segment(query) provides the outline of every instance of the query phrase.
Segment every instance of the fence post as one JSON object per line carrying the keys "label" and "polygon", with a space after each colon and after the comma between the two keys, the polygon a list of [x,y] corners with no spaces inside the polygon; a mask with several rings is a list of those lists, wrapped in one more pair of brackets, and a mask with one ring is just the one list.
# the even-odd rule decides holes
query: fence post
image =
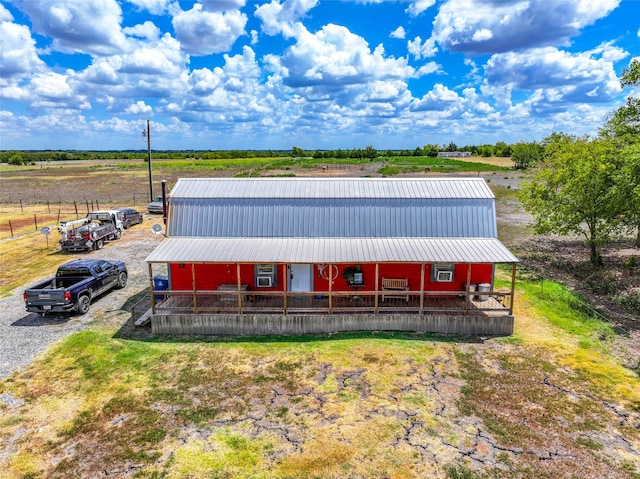
{"label": "fence post", "polygon": [[47,202],[47,206],[49,215],[51,212],[50,207],[50,203],[48,199]]}
{"label": "fence post", "polygon": [[9,226],[11,234],[11,237],[13,237],[13,230],[11,220],[9,220]]}
{"label": "fence post", "polygon": [[37,216],[38,215],[34,214],[35,232],[36,231],[38,230]]}
{"label": "fence post", "polygon": [[57,216],[57,220],[56,223],[59,224],[60,222],[61,211],[59,208]]}
{"label": "fence post", "polygon": [[74,200],[74,205],[76,217],[77,220],[79,218],[78,211],[77,203]]}
{"label": "fence post", "polygon": [[24,213],[23,209],[23,205],[22,200],[21,198],[20,201],[21,213]]}

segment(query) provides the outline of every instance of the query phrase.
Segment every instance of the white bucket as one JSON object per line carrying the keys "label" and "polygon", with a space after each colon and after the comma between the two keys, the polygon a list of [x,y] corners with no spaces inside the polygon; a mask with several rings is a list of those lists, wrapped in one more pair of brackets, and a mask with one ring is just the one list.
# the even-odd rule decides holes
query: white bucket
{"label": "white bucket", "polygon": [[[480,283],[479,285],[478,283],[477,291],[480,292],[487,292],[491,290],[491,285],[488,283]],[[489,299],[489,295],[478,295],[480,296],[476,296],[477,300],[482,301],[486,301]]]}
{"label": "white bucket", "polygon": [[469,284],[469,293],[468,293],[471,300],[475,300],[476,298],[477,297],[473,294],[476,290],[478,285],[474,284]]}

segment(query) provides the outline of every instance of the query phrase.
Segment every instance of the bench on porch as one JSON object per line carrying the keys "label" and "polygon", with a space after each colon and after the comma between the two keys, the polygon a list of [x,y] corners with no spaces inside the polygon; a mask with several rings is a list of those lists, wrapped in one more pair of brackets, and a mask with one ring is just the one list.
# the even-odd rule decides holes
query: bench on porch
{"label": "bench on porch", "polygon": [[384,278],[383,276],[382,281],[382,302],[387,298],[394,298],[405,299],[408,303],[409,299],[409,295],[404,292],[409,290],[408,283],[408,278]]}

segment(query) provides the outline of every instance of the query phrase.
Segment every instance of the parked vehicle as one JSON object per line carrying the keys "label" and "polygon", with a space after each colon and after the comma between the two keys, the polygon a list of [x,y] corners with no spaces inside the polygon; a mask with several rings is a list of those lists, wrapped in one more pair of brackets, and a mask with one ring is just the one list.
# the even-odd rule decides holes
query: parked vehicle
{"label": "parked vehicle", "polygon": [[164,212],[163,209],[163,200],[162,196],[159,196],[153,201],[148,204],[148,212],[154,214],[161,214]]}
{"label": "parked vehicle", "polygon": [[87,313],[91,303],[96,297],[109,291],[114,288],[125,288],[128,278],[128,272],[124,262],[120,261],[108,261],[100,259],[78,259],[61,265],[58,269],[55,276],[32,286],[24,291],[23,296],[27,311],[45,315],[49,313],[64,313],[76,311],[81,314]]}
{"label": "parked vehicle", "polygon": [[123,225],[124,229],[128,229],[135,224],[141,224],[143,221],[143,217],[142,213],[141,213],[136,210],[132,208],[115,208],[122,214],[121,218]]}
{"label": "parked vehicle", "polygon": [[120,238],[123,230],[122,215],[118,210],[106,210],[89,213],[85,219],[61,223],[58,229],[61,235],[60,245],[63,251],[88,251],[101,249],[106,241],[114,240]]}
{"label": "parked vehicle", "polygon": [[117,209],[112,209],[110,210],[101,210],[90,213],[87,216],[88,219],[100,221],[112,221],[115,227],[122,232],[124,228],[123,219],[122,213]]}

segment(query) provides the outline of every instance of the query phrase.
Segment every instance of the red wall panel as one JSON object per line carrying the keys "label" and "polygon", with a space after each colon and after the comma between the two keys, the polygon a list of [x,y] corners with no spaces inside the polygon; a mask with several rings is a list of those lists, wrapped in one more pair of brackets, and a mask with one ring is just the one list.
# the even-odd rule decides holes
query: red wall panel
{"label": "red wall panel", "polygon": [[[237,268],[235,264],[195,264],[196,281],[198,290],[215,290],[220,284],[237,284]],[[410,290],[420,291],[421,264],[392,263],[379,265],[379,278],[385,277],[392,278],[407,278]],[[468,264],[456,264],[454,268],[454,275],[453,282],[432,282],[431,278],[433,265],[428,263],[425,268],[425,283],[424,287],[426,291],[461,291],[466,288],[467,272]],[[171,290],[192,290],[192,264],[170,264]],[[270,288],[256,288],[254,282],[254,264],[242,264],[240,268],[241,282],[248,285],[251,290],[273,291],[283,289],[284,282],[282,277],[283,267],[280,263],[277,267],[277,285]],[[491,264],[474,264],[471,268],[471,284],[492,283],[493,268]],[[365,291],[375,291],[375,264],[362,264],[361,269],[363,276],[364,285],[361,289]],[[321,275],[321,271],[316,264],[314,270],[314,291],[329,291],[328,280]],[[351,265],[338,265],[338,273],[333,286],[334,291],[350,291],[351,289],[342,275],[344,268]],[[325,273],[329,272],[330,268],[326,267]]]}

